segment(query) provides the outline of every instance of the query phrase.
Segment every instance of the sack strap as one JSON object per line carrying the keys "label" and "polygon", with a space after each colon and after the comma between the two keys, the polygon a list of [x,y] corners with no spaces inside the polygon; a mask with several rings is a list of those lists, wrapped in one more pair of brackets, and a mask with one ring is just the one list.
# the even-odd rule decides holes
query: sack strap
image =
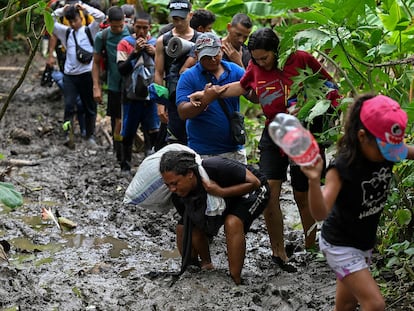
{"label": "sack strap", "polygon": [[[231,121],[231,117],[228,109],[227,106],[222,98],[219,98],[217,99],[221,107],[229,121],[230,123]],[[205,77],[208,83],[212,83],[212,81],[210,76],[206,71],[202,71],[204,72],[202,73]]]}

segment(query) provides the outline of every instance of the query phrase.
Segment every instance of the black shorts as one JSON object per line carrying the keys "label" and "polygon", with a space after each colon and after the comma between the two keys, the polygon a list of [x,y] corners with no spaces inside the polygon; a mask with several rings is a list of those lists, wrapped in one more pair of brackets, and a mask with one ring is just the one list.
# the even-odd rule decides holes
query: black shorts
{"label": "black shorts", "polygon": [[[216,218],[213,222],[223,224],[227,215],[234,215],[238,217],[242,221],[244,225],[244,229],[245,233],[247,233],[253,221],[260,216],[266,207],[270,196],[270,189],[267,183],[261,185],[258,189],[253,192],[249,193],[247,197],[245,196],[238,197],[225,199],[226,203],[226,208],[221,217],[223,218],[219,222]],[[179,226],[184,224],[183,216],[184,210],[176,205],[176,208],[181,217],[178,221]],[[219,228],[217,228],[213,231],[218,231]]]}
{"label": "black shorts", "polygon": [[[291,163],[287,155],[273,142],[268,133],[268,128],[266,127],[263,132],[259,143],[260,157],[259,165],[260,167],[260,171],[265,175],[268,180],[276,180],[287,181],[287,169],[290,164],[290,168],[291,184],[294,191],[303,192],[308,191],[308,180],[301,170],[299,166]],[[325,152],[324,148],[320,146],[320,152],[325,163]]]}
{"label": "black shorts", "polygon": [[244,229],[245,233],[247,233],[253,221],[260,216],[266,207],[269,199],[270,194],[270,190],[267,182],[258,189],[253,192],[249,193],[248,197],[243,196],[226,200],[227,208],[223,215],[224,219],[228,214],[234,215],[241,219],[244,225]]}
{"label": "black shorts", "polygon": [[109,90],[108,90],[107,111],[107,115],[114,118],[119,119],[123,118],[122,117],[122,112],[121,114],[122,108],[122,104],[121,97],[122,93]]}

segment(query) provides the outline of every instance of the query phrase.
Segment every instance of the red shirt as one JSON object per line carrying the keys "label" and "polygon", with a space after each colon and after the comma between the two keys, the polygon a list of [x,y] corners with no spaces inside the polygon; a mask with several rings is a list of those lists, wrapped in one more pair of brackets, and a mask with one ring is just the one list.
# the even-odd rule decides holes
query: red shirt
{"label": "red shirt", "polygon": [[286,112],[286,105],[289,94],[288,95],[289,89],[293,82],[290,78],[299,75],[297,69],[305,69],[308,67],[312,69],[315,73],[319,71],[322,77],[328,80],[332,80],[331,76],[328,73],[316,59],[309,53],[302,51],[297,51],[289,56],[282,70],[278,69],[267,71],[250,61],[245,73],[240,81],[242,87],[247,90],[254,89],[259,99],[259,102],[266,117],[266,125],[274,118],[277,113]]}

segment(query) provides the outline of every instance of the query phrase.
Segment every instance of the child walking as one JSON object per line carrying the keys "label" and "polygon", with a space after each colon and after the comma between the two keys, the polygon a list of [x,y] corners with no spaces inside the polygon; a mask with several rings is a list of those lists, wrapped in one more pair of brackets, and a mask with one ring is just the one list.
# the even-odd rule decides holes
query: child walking
{"label": "child walking", "polygon": [[377,285],[369,270],[371,255],[376,239],[376,233],[381,213],[387,198],[394,163],[407,158],[414,159],[414,147],[405,145],[404,134],[407,123],[407,114],[401,109],[399,104],[390,98],[382,95],[365,95],[358,98],[350,109],[346,123],[344,136],[338,141],[336,157],[327,168],[325,186],[321,190],[320,181],[323,164],[321,160],[315,165],[300,168],[308,178],[309,186],[309,204],[311,213],[315,220],[324,220],[319,241],[320,247],[329,265],[336,272],[337,281],[335,311],[354,310],[359,304],[364,311],[385,310],[385,302]]}

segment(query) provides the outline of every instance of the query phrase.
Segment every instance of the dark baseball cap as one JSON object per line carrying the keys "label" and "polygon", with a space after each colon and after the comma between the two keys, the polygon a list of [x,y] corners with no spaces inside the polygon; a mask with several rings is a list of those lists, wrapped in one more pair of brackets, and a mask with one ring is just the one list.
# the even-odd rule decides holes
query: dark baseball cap
{"label": "dark baseball cap", "polygon": [[198,53],[198,60],[202,60],[200,59],[205,56],[209,56],[213,57],[217,55],[219,52],[222,46],[220,38],[213,33],[209,32],[207,32],[199,35],[196,41],[195,45],[195,49]]}
{"label": "dark baseball cap", "polygon": [[173,0],[169,2],[168,8],[170,11],[169,17],[179,17],[185,19],[189,13],[191,9],[191,4],[189,1],[185,0]]}

